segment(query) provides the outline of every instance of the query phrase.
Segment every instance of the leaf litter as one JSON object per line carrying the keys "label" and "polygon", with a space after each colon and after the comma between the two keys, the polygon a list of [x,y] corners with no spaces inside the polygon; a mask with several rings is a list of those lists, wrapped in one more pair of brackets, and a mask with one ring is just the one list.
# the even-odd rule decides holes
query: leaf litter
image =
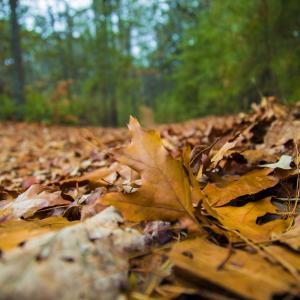
{"label": "leaf litter", "polygon": [[210,117],[179,124],[162,125],[151,129],[143,129],[135,118],[130,118],[129,129],[72,128],[50,127],[34,124],[0,123],[1,148],[0,153],[0,298],[19,299],[143,299],[296,299],[300,294],[300,216],[299,137],[300,124],[298,108],[287,108],[277,103],[275,98],[264,98],[260,104],[254,104],[250,113],[223,117]]}

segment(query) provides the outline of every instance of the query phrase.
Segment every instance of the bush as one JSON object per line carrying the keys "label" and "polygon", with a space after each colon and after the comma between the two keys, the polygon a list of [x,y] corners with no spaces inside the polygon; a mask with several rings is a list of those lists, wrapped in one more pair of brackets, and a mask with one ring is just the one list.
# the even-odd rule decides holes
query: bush
{"label": "bush", "polygon": [[13,119],[15,117],[16,109],[15,105],[12,99],[6,95],[1,95],[0,93],[0,101],[1,105],[0,114],[0,119],[5,120]]}

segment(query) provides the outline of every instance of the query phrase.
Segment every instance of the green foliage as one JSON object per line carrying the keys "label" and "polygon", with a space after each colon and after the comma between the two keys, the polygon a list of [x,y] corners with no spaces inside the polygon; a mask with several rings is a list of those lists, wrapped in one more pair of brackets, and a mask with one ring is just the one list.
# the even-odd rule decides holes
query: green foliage
{"label": "green foliage", "polygon": [[59,11],[50,7],[48,11],[30,17],[34,22],[32,30],[28,30],[26,20],[30,16],[31,6],[27,9],[19,2],[20,33],[26,88],[26,102],[15,107],[11,100],[16,91],[12,78],[16,72],[11,49],[11,25],[8,3],[0,12],[0,95],[1,107],[0,118],[7,119],[17,116],[29,121],[38,121],[50,123],[87,124],[109,126],[122,126],[128,121],[128,115],[137,115],[140,107],[144,105],[153,109],[158,122],[180,121],[209,114],[225,114],[247,109],[251,102],[260,100],[261,96],[275,95],[288,104],[299,100],[300,94],[300,37],[299,0],[261,0],[243,1],[221,0],[182,0],[166,1],[150,0],[146,2],[138,0],[93,0],[90,6],[85,9],[75,9],[68,0]]}
{"label": "green foliage", "polygon": [[48,105],[47,107],[47,102],[46,97],[34,90],[34,89],[30,88],[27,93],[26,96],[26,102],[24,106],[24,112],[25,120],[28,121],[40,121],[45,123],[49,123],[51,114]]}
{"label": "green foliage", "polygon": [[1,105],[0,114],[0,119],[13,119],[14,117],[16,108],[12,98],[5,95],[1,95],[0,93],[0,101]]}
{"label": "green foliage", "polygon": [[197,25],[186,30],[181,46],[181,52],[178,57],[180,62],[176,68],[172,78],[176,87],[172,92],[164,95],[157,110],[165,113],[157,115],[161,121],[166,118],[172,120],[200,116],[206,114],[219,114],[230,113],[247,108],[252,101],[257,101],[262,95],[275,95],[289,102],[297,101],[299,96],[300,63],[297,58],[299,54],[300,24],[298,16],[300,11],[299,2],[295,0],[288,1],[258,0],[245,2],[224,0],[220,1],[211,1],[209,5],[201,10],[197,16]]}

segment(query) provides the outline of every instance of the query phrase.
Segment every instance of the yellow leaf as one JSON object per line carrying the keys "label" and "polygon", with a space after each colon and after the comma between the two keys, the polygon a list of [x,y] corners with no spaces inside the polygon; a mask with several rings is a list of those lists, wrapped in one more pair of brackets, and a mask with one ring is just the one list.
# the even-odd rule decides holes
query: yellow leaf
{"label": "yellow leaf", "polygon": [[118,151],[115,157],[123,164],[127,165],[141,174],[142,180],[142,186],[137,192],[128,194],[118,193],[109,193],[103,197],[103,203],[110,204],[119,209],[127,220],[133,221],[152,220],[175,220],[181,217],[188,216],[194,219],[189,180],[180,161],[174,160],[163,146],[159,133],[152,130],[145,130],[141,128],[137,120],[131,117],[129,127],[132,137],[131,143],[126,149]]}
{"label": "yellow leaf", "polygon": [[275,214],[278,212],[276,207],[271,203],[271,197],[268,197],[257,201],[250,202],[243,206],[239,207],[232,206],[228,206],[213,208],[214,216],[217,217],[221,224],[223,224],[227,229],[236,230],[240,232],[244,236],[248,238],[257,242],[261,242],[270,240],[274,234],[282,233],[288,226],[290,222],[288,219],[278,219],[272,220],[263,224],[257,224],[258,217],[264,217],[267,213],[271,214]]}

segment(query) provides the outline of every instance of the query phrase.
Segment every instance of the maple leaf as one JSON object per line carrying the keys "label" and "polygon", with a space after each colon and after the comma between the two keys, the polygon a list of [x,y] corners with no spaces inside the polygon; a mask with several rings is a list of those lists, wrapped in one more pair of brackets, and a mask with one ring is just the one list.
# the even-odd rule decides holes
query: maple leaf
{"label": "maple leaf", "polygon": [[159,133],[153,130],[145,130],[141,128],[137,120],[131,117],[129,125],[129,129],[132,135],[132,140],[130,145],[125,149],[123,149],[116,153],[116,158],[123,164],[127,165],[141,174],[142,180],[142,187],[136,192],[127,194],[119,193],[107,193],[101,201],[104,203],[113,205],[121,211],[126,219],[131,221],[154,220],[175,220],[181,217],[188,216],[195,220],[191,198],[190,183],[181,162],[172,158],[164,147],[161,140]]}

